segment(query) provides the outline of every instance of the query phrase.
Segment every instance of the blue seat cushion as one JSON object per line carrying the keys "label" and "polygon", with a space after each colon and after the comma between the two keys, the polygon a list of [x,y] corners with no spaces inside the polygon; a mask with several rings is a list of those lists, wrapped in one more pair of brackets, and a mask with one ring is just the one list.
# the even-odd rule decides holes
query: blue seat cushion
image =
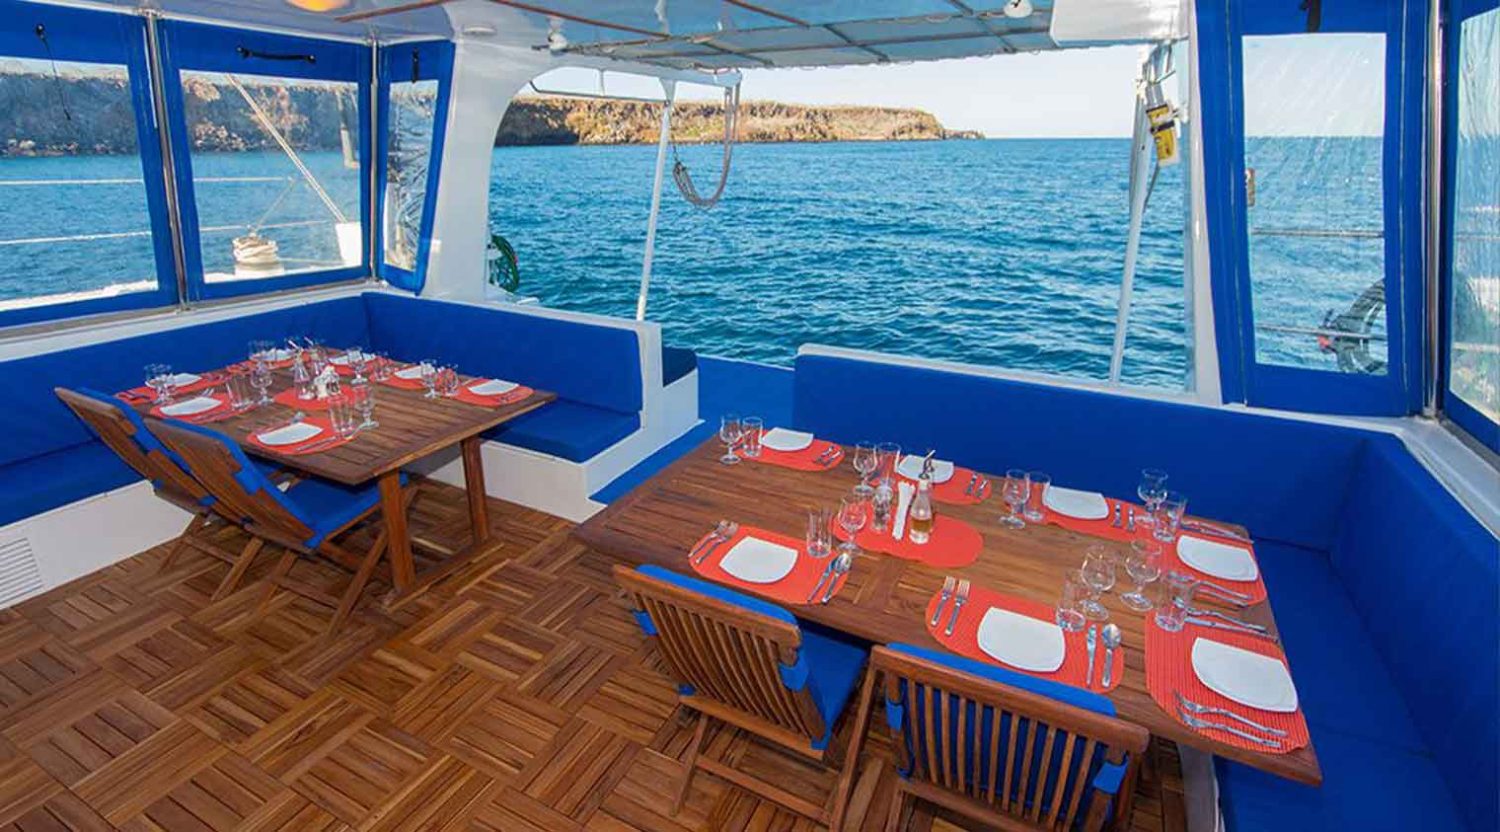
{"label": "blue seat cushion", "polygon": [[[1459,817],[1452,797],[1430,756],[1324,729],[1313,734],[1324,778],[1321,788],[1303,785],[1224,759],[1215,760],[1226,832],[1328,832],[1332,830],[1421,830],[1425,832],[1463,832],[1466,828]],[[1488,799],[1494,799],[1493,783],[1487,790]],[[1309,675],[1301,674],[1299,683]]]}
{"label": "blue seat cushion", "polygon": [[[351,487],[315,478],[298,480],[282,494],[295,508],[295,513],[314,530],[314,536],[306,543],[311,548],[315,548],[330,535],[371,509],[379,502],[378,484],[373,482],[362,486]],[[404,473],[400,478],[403,487],[407,481]]]}
{"label": "blue seat cushion", "polygon": [[16,521],[139,481],[141,477],[100,441],[90,441],[0,466],[0,481],[7,484],[0,492],[0,527]]}
{"label": "blue seat cushion", "polygon": [[1080,708],[1112,717],[1117,714],[1111,700],[1099,694],[1072,686],[1013,671],[999,666],[960,656],[940,650],[902,643],[894,643],[887,646],[891,651],[915,657],[965,673],[1040,695]]}
{"label": "blue seat cushion", "polygon": [[522,415],[487,433],[487,437],[512,445],[577,462],[586,461],[633,433],[640,427],[639,414],[627,414],[560,399],[533,411]]}
{"label": "blue seat cushion", "polygon": [[668,385],[694,371],[697,367],[697,357],[695,352],[689,349],[662,346],[662,365],[663,385]]}

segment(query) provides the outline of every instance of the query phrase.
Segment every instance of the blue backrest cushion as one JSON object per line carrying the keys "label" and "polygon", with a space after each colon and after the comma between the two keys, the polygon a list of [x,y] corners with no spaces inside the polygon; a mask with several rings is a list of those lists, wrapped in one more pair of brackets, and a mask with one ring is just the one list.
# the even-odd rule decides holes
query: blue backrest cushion
{"label": "blue backrest cushion", "polygon": [[371,334],[376,347],[404,360],[436,359],[454,364],[464,373],[497,377],[556,392],[561,398],[628,414],[636,414],[643,408],[643,380],[638,336],[633,330],[509,310],[372,292],[365,295]]}
{"label": "blue backrest cushion", "polygon": [[1495,789],[1500,779],[1500,570],[1500,541],[1464,508],[1393,436],[1369,442],[1358,464],[1331,561],[1403,695],[1437,765],[1472,830],[1500,828]]}
{"label": "blue backrest cushion", "polygon": [[0,363],[0,386],[9,397],[4,408],[0,408],[0,434],[7,440],[0,444],[0,466],[96,440],[93,435],[52,392],[55,387],[92,388],[111,393],[143,384],[143,366],[157,362],[168,363],[177,371],[203,371],[217,369],[246,357],[248,341],[261,338],[282,339],[292,336],[315,335],[331,344],[367,341],[363,304],[355,296],[93,344]]}
{"label": "blue backrest cushion", "polygon": [[1368,431],[961,373],[828,356],[802,355],[795,360],[794,425],[834,441],[893,441],[916,453],[935,449],[940,457],[993,473],[1012,468],[1047,471],[1058,485],[1096,490],[1121,498],[1133,497],[1142,467],[1164,468],[1170,474],[1169,486],[1189,496],[1189,512],[1246,525],[1255,536],[1325,551],[1332,543],[1348,480]]}

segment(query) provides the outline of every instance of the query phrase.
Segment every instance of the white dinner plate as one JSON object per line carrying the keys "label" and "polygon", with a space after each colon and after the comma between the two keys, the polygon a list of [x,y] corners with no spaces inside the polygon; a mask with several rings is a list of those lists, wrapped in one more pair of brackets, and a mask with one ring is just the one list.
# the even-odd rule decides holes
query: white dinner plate
{"label": "white dinner plate", "polygon": [[395,377],[405,380],[417,380],[421,378],[422,374],[422,367],[420,364],[404,368],[395,372]]}
{"label": "white dinner plate", "polygon": [[467,388],[471,393],[483,396],[500,396],[515,390],[519,385],[513,382],[496,379],[492,379],[472,384]]}
{"label": "white dinner plate", "polygon": [[814,440],[814,435],[809,432],[794,431],[786,428],[777,427],[767,431],[762,435],[761,442],[762,447],[781,452],[795,452],[808,448]]}
{"label": "white dinner plate", "polygon": [[349,363],[349,359],[346,353],[327,357],[327,363],[337,366],[347,366]]}
{"label": "white dinner plate", "polygon": [[[919,479],[923,468],[923,457],[914,455],[904,455],[897,466],[897,471],[901,476],[914,480]],[[955,469],[954,462],[934,459],[933,464],[932,480],[933,484],[939,484],[947,481],[952,478]]]}
{"label": "white dinner plate", "polygon": [[317,436],[323,432],[323,428],[304,422],[298,422],[256,435],[257,439],[268,446],[282,446],[298,444]]}
{"label": "white dinner plate", "polygon": [[1191,662],[1196,676],[1209,689],[1238,703],[1263,710],[1287,713],[1296,711],[1298,704],[1297,693],[1285,663],[1275,658],[1204,638],[1194,640],[1191,652]]}
{"label": "white dinner plate", "polygon": [[161,413],[166,416],[173,417],[182,417],[195,415],[215,409],[223,405],[222,401],[209,396],[200,396],[161,407]]}
{"label": "white dinner plate", "polygon": [[1252,581],[1257,579],[1259,573],[1255,558],[1249,549],[1239,545],[1182,534],[1177,543],[1178,555],[1184,563],[1208,575],[1226,580],[1241,581]]}
{"label": "white dinner plate", "polygon": [[1108,503],[1101,493],[1070,489],[1051,484],[1044,493],[1043,502],[1050,509],[1064,515],[1078,519],[1091,520],[1105,519],[1109,514]]}
{"label": "white dinner plate", "polygon": [[1065,642],[1062,630],[1054,623],[1041,620],[1007,610],[992,607],[985,612],[978,629],[978,646],[987,655],[1001,662],[1026,671],[1046,673],[1055,671],[1061,667],[1065,656]]}
{"label": "white dinner plate", "polygon": [[748,536],[738,543],[721,559],[719,566],[727,573],[743,581],[760,584],[770,584],[780,580],[790,573],[798,558],[798,550]]}
{"label": "white dinner plate", "polygon": [[178,373],[172,376],[172,384],[177,387],[183,387],[194,384],[201,380],[201,376],[197,374],[184,372]]}

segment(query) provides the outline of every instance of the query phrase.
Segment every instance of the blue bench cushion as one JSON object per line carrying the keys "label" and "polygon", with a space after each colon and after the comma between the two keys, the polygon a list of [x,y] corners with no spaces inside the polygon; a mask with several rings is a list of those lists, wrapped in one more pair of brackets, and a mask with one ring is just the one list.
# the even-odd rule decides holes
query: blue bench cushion
{"label": "blue bench cushion", "polygon": [[1157,466],[1171,472],[1170,486],[1190,496],[1189,511],[1246,525],[1258,537],[1326,551],[1331,546],[1353,466],[1369,433],[1346,428],[983,376],[805,353],[796,359],[794,410],[795,426],[837,441],[896,441],[909,450],[936,449],[940,456],[992,472],[1015,467],[1048,471],[1057,484],[1088,488],[1123,497],[1134,494],[1140,469]]}
{"label": "blue bench cushion", "polygon": [[[363,486],[351,487],[314,478],[303,478],[284,491],[285,501],[295,507],[295,512],[314,530],[314,537],[307,542],[310,548],[315,548],[330,535],[374,507],[379,501],[378,483],[372,482]],[[404,473],[399,479],[404,487],[407,481]]]}
{"label": "blue bench cushion", "polygon": [[[0,492],[0,527],[46,511],[138,481],[142,478],[100,441],[83,443],[0,466],[0,482],[7,484]],[[64,418],[72,419],[71,414],[64,413]]]}
{"label": "blue bench cushion", "polygon": [[663,346],[662,351],[662,365],[663,385],[668,385],[696,370],[697,366],[697,357],[695,352],[689,349]]}
{"label": "blue bench cushion", "polygon": [[636,414],[642,409],[644,397],[638,334],[628,328],[563,319],[549,315],[370,292],[364,295],[374,347],[411,360],[433,358],[456,365],[464,373],[497,377],[556,392],[560,399],[620,413]]}
{"label": "blue bench cushion", "polygon": [[536,410],[516,418],[487,433],[487,437],[509,444],[577,462],[586,461],[640,428],[639,414],[627,414],[560,399]]}

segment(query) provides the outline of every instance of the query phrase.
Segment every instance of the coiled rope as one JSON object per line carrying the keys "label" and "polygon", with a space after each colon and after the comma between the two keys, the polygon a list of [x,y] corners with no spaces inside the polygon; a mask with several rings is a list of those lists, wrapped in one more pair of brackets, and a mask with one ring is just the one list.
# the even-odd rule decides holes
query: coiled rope
{"label": "coiled rope", "polygon": [[676,142],[671,140],[674,163],[672,171],[672,177],[684,199],[699,209],[710,209],[718,203],[724,194],[731,165],[733,147],[738,138],[740,87],[738,83],[725,90],[724,116],[725,130],[721,170],[717,185],[713,193],[705,197],[698,192],[692,179],[688,166],[680,159]]}

